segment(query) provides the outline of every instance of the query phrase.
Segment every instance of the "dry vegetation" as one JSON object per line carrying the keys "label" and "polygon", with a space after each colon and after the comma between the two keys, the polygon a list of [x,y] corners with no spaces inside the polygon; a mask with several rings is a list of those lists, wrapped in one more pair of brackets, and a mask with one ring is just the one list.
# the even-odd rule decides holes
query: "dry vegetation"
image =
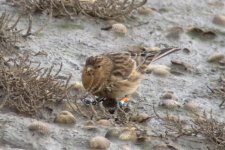
{"label": "dry vegetation", "polygon": [[0,17],[0,51],[2,51],[6,52],[11,50],[15,48],[15,45],[18,41],[18,39],[20,35],[19,36],[19,31],[17,31],[16,26],[19,20],[19,17],[17,20],[13,25],[10,25],[10,20],[11,22],[12,17],[9,17],[11,16],[5,13],[3,13]]}
{"label": "dry vegetation", "polygon": [[[13,16],[6,13],[3,13],[0,18],[0,77],[0,91],[1,95],[0,100],[0,108],[6,107],[25,114],[30,115],[34,115],[42,109],[47,103],[51,102],[55,102],[62,101],[66,97],[67,91],[67,86],[68,82],[63,82],[56,79],[61,70],[62,66],[61,64],[59,71],[56,74],[52,75],[53,66],[48,69],[40,68],[40,63],[36,68],[31,61],[28,56],[21,55],[18,51],[15,51],[17,43],[21,41],[22,37],[24,39],[35,32],[31,33],[32,24],[32,20],[33,19],[29,18],[29,25],[25,34],[20,33],[24,30],[18,30],[17,27],[21,17],[20,15],[12,25]],[[11,56],[6,58],[6,54]]]}
{"label": "dry vegetation", "polygon": [[5,54],[19,54],[14,50],[18,49],[17,44],[23,40],[25,40],[27,36],[33,35],[41,31],[46,25],[45,25],[41,27],[37,30],[33,32],[31,31],[32,27],[32,18],[30,15],[28,18],[28,26],[25,33],[21,33],[25,30],[21,29],[18,29],[18,23],[19,23],[22,16],[23,15],[18,16],[16,20],[14,22],[13,19],[16,18],[12,15],[8,14],[5,12],[1,14],[0,19],[0,52],[2,52]]}
{"label": "dry vegetation", "polygon": [[80,14],[88,15],[93,17],[97,17],[103,19],[114,19],[120,17],[127,16],[134,10],[144,5],[147,1],[148,0],[31,0],[9,0],[13,5],[19,7],[25,13],[31,13],[46,12],[47,14],[51,14],[56,17],[63,16],[67,16],[71,17]]}
{"label": "dry vegetation", "polygon": [[177,114],[175,117],[171,117],[168,113],[164,118],[157,113],[155,108],[153,108],[157,118],[163,122],[164,126],[166,129],[166,134],[169,138],[173,137],[177,140],[179,137],[184,136],[194,136],[196,137],[197,135],[203,137],[208,140],[213,144],[213,148],[215,149],[222,150],[225,148],[225,123],[217,121],[212,115],[212,111],[209,113],[203,112],[203,114],[193,114],[190,118],[189,120],[182,120]]}
{"label": "dry vegetation", "polygon": [[8,107],[12,109],[28,115],[34,115],[43,108],[49,103],[62,101],[67,95],[67,89],[68,81],[64,82],[57,79],[58,74],[61,70],[62,65],[56,74],[52,74],[53,65],[51,68],[47,69],[40,68],[39,65],[37,67],[33,67],[33,63],[27,57],[9,58],[5,58],[2,54],[0,57],[0,76],[1,76],[0,80],[1,98],[2,100],[1,107]]}
{"label": "dry vegetation", "polygon": [[[62,68],[62,63],[57,72],[53,73],[54,66],[45,69],[40,67],[40,63],[35,63],[30,60],[28,56],[20,55],[13,57],[6,57],[5,52],[10,52],[10,54],[14,54],[12,50],[16,48],[16,43],[20,41],[20,38],[24,38],[31,35],[32,19],[29,17],[29,26],[26,33],[22,36],[21,30],[17,30],[17,25],[21,17],[18,17],[14,24],[10,25],[13,17],[5,13],[3,13],[0,18],[0,82],[0,109],[9,108],[20,113],[28,115],[35,115],[47,106],[47,104],[60,102],[64,100],[82,100],[75,103],[79,113],[90,119],[94,117],[98,118],[111,118],[113,117],[101,103],[95,102],[100,105],[93,106],[91,102],[89,108],[80,101],[82,101],[89,96],[89,94],[81,95],[81,97],[71,95],[71,87],[68,86],[70,80],[70,76],[66,79],[59,79],[59,75]],[[40,13],[46,12],[56,17],[63,16],[73,17],[79,14],[83,14],[104,19],[112,19],[127,16],[134,10],[144,5],[147,0],[143,0],[139,2],[132,0],[125,0],[121,1],[117,0],[98,0],[94,1],[82,0],[31,0],[10,0],[11,3],[20,8],[27,14],[42,12]],[[204,112],[203,115],[193,114],[189,121],[184,121],[177,117],[172,117],[168,114],[164,117],[160,116],[153,107],[157,118],[163,122],[166,129],[166,135],[170,137],[175,137],[176,139],[182,136],[195,136],[199,135],[210,141],[214,144],[215,149],[225,149],[225,123],[222,123],[213,118],[212,112],[208,114]],[[224,99],[220,106],[224,105],[225,99],[225,80],[222,76],[219,88],[211,90],[215,93],[219,94]],[[118,113],[117,120],[123,121],[124,124],[130,121],[131,113],[126,113],[119,108]]]}
{"label": "dry vegetation", "polygon": [[222,107],[224,105],[225,99],[225,75],[223,74],[218,81],[217,87],[212,89],[210,88],[209,88],[212,93],[217,96],[223,99],[222,100],[222,101],[219,106]]}

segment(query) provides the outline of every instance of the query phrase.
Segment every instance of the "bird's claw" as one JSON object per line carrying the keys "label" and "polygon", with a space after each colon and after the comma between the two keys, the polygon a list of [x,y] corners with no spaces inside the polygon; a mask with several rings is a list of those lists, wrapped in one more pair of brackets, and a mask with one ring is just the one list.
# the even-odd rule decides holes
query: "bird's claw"
{"label": "bird's claw", "polygon": [[105,100],[106,99],[102,97],[98,97],[96,100],[84,99],[84,103],[87,105],[93,104],[91,105],[96,105],[101,102]]}

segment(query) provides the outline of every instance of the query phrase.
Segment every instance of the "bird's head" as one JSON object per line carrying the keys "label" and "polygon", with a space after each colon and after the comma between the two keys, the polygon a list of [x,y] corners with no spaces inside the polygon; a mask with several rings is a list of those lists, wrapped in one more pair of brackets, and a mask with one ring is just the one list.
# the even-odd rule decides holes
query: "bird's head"
{"label": "bird's head", "polygon": [[109,71],[110,71],[111,67],[110,67],[112,63],[110,59],[106,57],[102,56],[92,56],[87,58],[85,66],[83,72],[84,73],[89,76],[100,76],[104,74]]}

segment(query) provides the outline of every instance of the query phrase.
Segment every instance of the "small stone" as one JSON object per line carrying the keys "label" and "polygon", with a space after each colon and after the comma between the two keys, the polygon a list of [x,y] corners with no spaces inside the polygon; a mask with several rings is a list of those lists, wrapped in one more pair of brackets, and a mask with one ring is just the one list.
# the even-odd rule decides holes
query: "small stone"
{"label": "small stone", "polygon": [[34,122],[28,127],[30,131],[33,131],[39,133],[43,135],[45,134],[45,135],[50,133],[50,129],[47,125],[47,124],[44,123],[39,121],[36,121]]}
{"label": "small stone", "polygon": [[191,70],[191,68],[194,68],[192,66],[188,64],[181,61],[175,60],[171,60],[171,65],[172,63],[173,67],[177,67],[175,68],[185,71]]}
{"label": "small stone", "polygon": [[199,106],[198,103],[197,103],[193,101],[191,101],[187,102],[184,106],[184,110],[185,109],[191,112],[197,112],[199,110]]}
{"label": "small stone", "polygon": [[127,28],[124,24],[118,23],[112,25],[112,30],[117,33],[126,34],[128,32]]}
{"label": "small stone", "polygon": [[173,99],[174,97],[173,93],[168,92],[166,93],[162,96],[162,99]]}
{"label": "small stone", "polygon": [[147,7],[139,7],[137,10],[140,15],[149,15],[154,13],[154,12],[151,8]]}
{"label": "small stone", "polygon": [[225,15],[216,15],[213,19],[213,23],[218,25],[225,26]]}
{"label": "small stone", "polygon": [[169,75],[170,73],[170,68],[166,66],[162,65],[150,65],[146,71],[146,73],[153,73],[153,75],[161,77],[165,77]]}
{"label": "small stone", "polygon": [[218,62],[222,60],[223,58],[224,60],[224,55],[218,52],[215,53],[214,53],[208,58],[208,62]]}
{"label": "small stone", "polygon": [[225,59],[223,59],[219,61],[219,63],[221,66],[225,66]]}
{"label": "small stone", "polygon": [[108,130],[105,136],[105,137],[109,139],[114,138],[118,138],[120,134],[122,131],[122,129],[120,128],[113,128],[109,130]]}
{"label": "small stone", "polygon": [[64,111],[60,112],[60,114],[55,118],[54,122],[61,124],[75,124],[76,123],[76,119],[72,113],[68,111]]}
{"label": "small stone", "polygon": [[135,129],[133,128],[129,129],[126,129],[120,134],[118,138],[121,140],[126,141],[136,141],[137,139],[137,134]]}
{"label": "small stone", "polygon": [[181,104],[178,102],[172,99],[166,99],[165,101],[164,99],[161,105],[162,106],[169,109],[172,109],[181,107]]}
{"label": "small stone", "polygon": [[103,127],[107,127],[112,125],[111,124],[110,120],[104,119],[102,119],[98,121],[97,120],[97,124]]}
{"label": "small stone", "polygon": [[94,125],[96,124],[91,120],[90,120],[86,122],[85,123],[83,128],[89,130],[96,130],[98,128]]}
{"label": "small stone", "polygon": [[149,121],[151,117],[147,114],[145,113],[140,113],[132,115],[130,119],[131,121],[141,123]]}
{"label": "small stone", "polygon": [[96,136],[92,138],[91,139],[89,142],[90,148],[95,149],[105,149],[109,148],[110,144],[110,141],[104,137],[100,136]]}

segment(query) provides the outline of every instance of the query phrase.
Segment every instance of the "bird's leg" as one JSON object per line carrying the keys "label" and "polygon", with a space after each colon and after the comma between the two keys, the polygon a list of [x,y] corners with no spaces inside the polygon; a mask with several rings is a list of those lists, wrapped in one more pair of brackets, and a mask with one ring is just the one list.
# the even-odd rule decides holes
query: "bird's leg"
{"label": "bird's leg", "polygon": [[126,96],[120,100],[116,99],[117,103],[114,115],[117,119],[118,114],[118,110],[123,113],[124,117],[125,116],[127,122],[128,118],[126,113],[122,108],[122,107],[124,104],[125,103],[129,100]]}
{"label": "bird's leg", "polygon": [[101,102],[107,99],[104,97],[97,97],[96,100],[97,102]]}
{"label": "bird's leg", "polygon": [[104,97],[98,97],[97,96],[96,101],[99,105],[99,106],[102,111],[104,116],[107,117],[105,109],[105,107],[104,107],[102,102],[106,100],[106,98]]}
{"label": "bird's leg", "polygon": [[120,107],[122,108],[129,100],[126,96],[124,97],[118,102]]}

